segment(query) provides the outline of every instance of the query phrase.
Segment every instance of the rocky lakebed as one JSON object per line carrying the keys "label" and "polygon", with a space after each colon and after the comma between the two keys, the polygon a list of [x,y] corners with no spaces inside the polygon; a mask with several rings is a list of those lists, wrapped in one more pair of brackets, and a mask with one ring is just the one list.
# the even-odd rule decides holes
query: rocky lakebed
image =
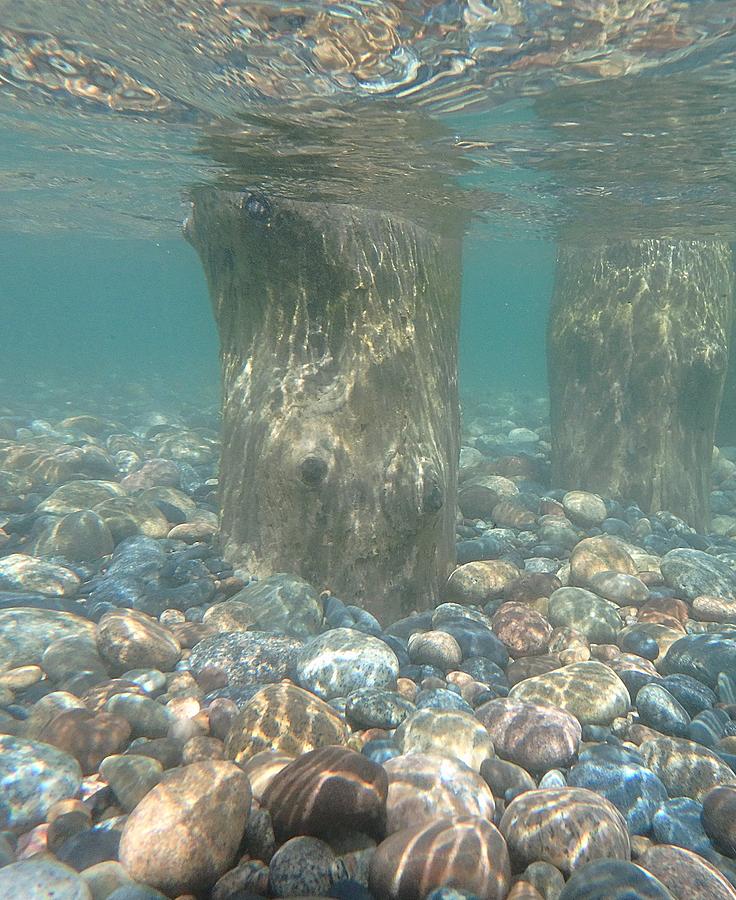
{"label": "rocky lakebed", "polygon": [[218,552],[217,468],[219,451],[216,404],[93,384],[82,398],[47,385],[28,384],[0,408],[0,898],[72,900],[155,900],[161,898],[333,897],[354,900],[540,900],[635,897],[686,900],[736,900],[736,447],[714,450],[711,532],[701,535],[666,510],[652,514],[588,492],[556,490],[548,483],[550,436],[545,402],[506,393],[465,401],[460,474],[457,561],[437,607],[386,622],[289,572],[258,579],[229,565]]}

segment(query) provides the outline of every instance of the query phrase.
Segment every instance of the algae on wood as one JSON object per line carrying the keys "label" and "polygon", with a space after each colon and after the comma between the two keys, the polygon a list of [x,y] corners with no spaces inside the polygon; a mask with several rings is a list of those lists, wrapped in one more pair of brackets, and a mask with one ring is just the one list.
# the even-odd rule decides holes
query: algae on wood
{"label": "algae on wood", "polygon": [[435,233],[400,217],[345,205],[267,199],[257,194],[213,189],[196,190],[185,232],[203,261],[220,335],[223,384],[223,444],[221,468],[222,536],[225,557],[255,573],[293,572],[351,602],[359,602],[385,620],[434,605],[454,559],[455,501],[459,438],[456,367],[461,262],[459,238]]}
{"label": "algae on wood", "polygon": [[552,437],[552,477],[554,486],[589,489],[614,498],[636,501],[645,511],[670,510],[700,530],[707,528],[712,446],[727,364],[732,315],[733,275],[730,246],[723,242],[654,239],[630,240],[595,246],[564,245],[559,249],[555,289],[548,331],[548,352]]}

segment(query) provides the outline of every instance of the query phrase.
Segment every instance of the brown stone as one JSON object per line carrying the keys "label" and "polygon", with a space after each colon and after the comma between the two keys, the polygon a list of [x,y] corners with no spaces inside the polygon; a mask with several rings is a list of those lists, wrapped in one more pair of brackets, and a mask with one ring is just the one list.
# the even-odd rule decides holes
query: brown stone
{"label": "brown stone", "polygon": [[462,662],[462,652],[457,640],[451,635],[440,630],[414,634],[409,638],[408,651],[410,660],[413,664],[422,665],[431,665],[445,672],[455,669]]}
{"label": "brown stone", "polygon": [[492,622],[493,630],[506,647],[510,655],[514,658],[546,654],[553,627],[539,612],[522,603],[507,602],[500,607],[493,617]]}
{"label": "brown stone", "polygon": [[625,820],[613,804],[594,792],[581,788],[552,788],[528,791],[512,800],[504,813],[499,827],[506,840],[514,869],[520,871],[533,862],[540,860],[550,863],[569,876],[574,869],[592,860],[610,858],[630,860],[630,842]]}
{"label": "brown stone", "polygon": [[274,776],[262,797],[262,805],[270,811],[275,836],[280,843],[299,835],[323,837],[357,830],[380,838],[384,833],[388,779],[384,768],[354,750],[334,746],[308,752],[289,764]]}
{"label": "brown stone", "polygon": [[736,859],[736,786],[719,786],[709,791],[703,798],[702,822],[706,831],[720,851],[731,857]]}
{"label": "brown stone", "polygon": [[40,733],[39,740],[53,745],[75,757],[79,763],[84,775],[96,773],[100,763],[105,757],[123,751],[130,737],[131,731],[129,723],[121,717],[103,712],[94,713],[83,709],[71,709],[59,713]]}
{"label": "brown stone", "polygon": [[447,756],[460,761],[478,771],[483,761],[494,755],[493,745],[487,730],[475,716],[463,711],[446,709],[419,709],[407,716],[395,731],[394,738],[404,753],[423,753],[433,755]]}
{"label": "brown stone", "polygon": [[736,900],[736,890],[724,876],[712,865],[695,852],[679,847],[665,844],[649,847],[636,862],[661,881],[676,900]]}
{"label": "brown stone", "polygon": [[493,507],[492,514],[493,521],[498,527],[520,529],[522,530],[532,528],[536,525],[537,519],[536,514],[512,499],[502,499]]}
{"label": "brown stone", "polygon": [[736,774],[713,752],[694,742],[677,738],[661,736],[643,742],[638,748],[646,764],[662,781],[671,797],[689,797],[701,803],[711,789],[723,785],[736,785]]}
{"label": "brown stone", "polygon": [[251,800],[251,793],[247,777],[238,766],[226,761],[208,761],[191,764],[165,773],[160,783],[147,794],[128,817],[121,836],[119,858],[132,878],[173,896],[189,892],[201,893],[209,889],[233,864],[246,826]]}
{"label": "brown stone", "polygon": [[130,693],[145,696],[145,692],[141,686],[126,679],[112,679],[94,686],[83,695],[81,699],[87,708],[94,712],[100,711],[111,697],[123,693]]}
{"label": "brown stone", "polygon": [[509,858],[504,840],[496,827],[483,818],[461,817],[452,819],[445,819],[408,828],[392,835],[378,846],[370,863],[369,886],[373,895],[390,900],[422,900],[434,889],[446,886],[482,897],[486,900],[504,900],[508,894],[511,876]]}
{"label": "brown stone", "polygon": [[530,603],[541,597],[548,597],[563,584],[556,575],[544,573],[523,573],[510,584],[505,594],[506,600],[510,602]]}
{"label": "brown stone", "polygon": [[264,750],[257,753],[241,765],[249,780],[254,799],[261,803],[264,794],[274,777],[294,760],[294,756],[271,750]]}
{"label": "brown stone", "polygon": [[151,617],[138,611],[126,609],[112,611],[103,615],[98,624],[97,633],[97,645],[101,656],[110,666],[113,671],[119,674],[134,668],[154,668],[164,671],[172,670],[181,657],[181,646],[172,633]]}
{"label": "brown stone", "polygon": [[495,805],[492,792],[479,774],[458,760],[446,757],[427,754],[409,753],[386,761],[383,766],[387,773],[389,781],[387,804],[387,834],[444,817],[469,816],[479,816],[490,821],[494,818]]}
{"label": "brown stone", "polygon": [[515,763],[528,771],[543,772],[553,768],[568,767],[578,751],[582,735],[580,723],[574,716],[560,709],[541,704],[515,701],[509,698],[500,698],[486,703],[475,710],[476,716],[487,728],[497,753],[503,758]]}
{"label": "brown stone", "polygon": [[506,672],[509,685],[512,686],[526,679],[539,675],[545,674],[560,668],[561,664],[558,654],[544,654],[546,655],[531,657],[521,657],[509,663]]}
{"label": "brown stone", "polygon": [[636,565],[622,542],[616,538],[609,536],[596,536],[583,539],[573,549],[570,559],[570,580],[572,584],[588,588],[591,577],[601,572],[612,572],[631,575],[637,575]]}
{"label": "brown stone", "polygon": [[307,691],[290,684],[284,683],[268,685],[257,692],[249,701],[246,707],[234,719],[226,740],[227,757],[241,763],[260,751],[270,749],[297,756],[308,751],[331,745],[345,745],[349,737],[349,730],[343,719],[326,703]]}

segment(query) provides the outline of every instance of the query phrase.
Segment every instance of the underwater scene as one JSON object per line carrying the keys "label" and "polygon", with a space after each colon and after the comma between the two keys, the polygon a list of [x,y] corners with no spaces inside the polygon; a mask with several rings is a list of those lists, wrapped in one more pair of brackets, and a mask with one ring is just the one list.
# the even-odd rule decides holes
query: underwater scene
{"label": "underwater scene", "polygon": [[736,0],[0,0],[0,900],[246,900],[323,897],[352,900],[736,900]]}

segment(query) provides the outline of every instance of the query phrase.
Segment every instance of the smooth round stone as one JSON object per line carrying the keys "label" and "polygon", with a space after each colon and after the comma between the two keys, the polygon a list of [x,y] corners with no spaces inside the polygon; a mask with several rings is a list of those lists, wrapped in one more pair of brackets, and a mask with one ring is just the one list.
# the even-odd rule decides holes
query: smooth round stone
{"label": "smooth round stone", "polygon": [[166,518],[156,505],[136,497],[116,497],[95,505],[94,510],[105,523],[116,543],[134,535],[142,535],[155,539],[160,539],[166,537],[170,528]]}
{"label": "smooth round stone", "polygon": [[119,860],[134,880],[159,889],[170,895],[205,892],[233,865],[246,825],[251,802],[251,791],[247,777],[237,765],[223,761],[207,761],[193,764],[165,773],[160,783],[141,800],[126,820],[120,842]]}
{"label": "smooth round stone", "polygon": [[89,510],[100,503],[113,498],[125,496],[125,490],[118,484],[110,481],[90,480],[83,481],[71,481],[58,487],[37,507],[37,511],[58,516],[62,516],[82,510]]}
{"label": "smooth round stone", "polygon": [[642,606],[649,598],[649,590],[646,584],[637,576],[614,572],[602,571],[588,579],[589,589],[599,596],[620,606]]}
{"label": "smooth round stone", "polygon": [[173,721],[173,716],[166,708],[152,698],[130,693],[121,693],[115,695],[108,700],[103,707],[104,711],[124,719],[130,725],[132,737],[162,738],[167,736],[170,727]]}
{"label": "smooth round stone", "polygon": [[639,751],[645,763],[662,781],[671,797],[688,797],[700,802],[713,787],[736,784],[736,775],[715,753],[688,740],[670,737],[657,737],[643,742],[639,747]]}
{"label": "smooth round stone", "polygon": [[665,554],[661,562],[661,570],[665,583],[677,591],[679,595],[691,601],[702,595],[715,595],[729,601],[736,601],[736,572],[726,563],[703,551],[686,548],[677,548]]}
{"label": "smooth round stone", "polygon": [[570,556],[570,582],[581,587],[589,587],[591,578],[601,572],[611,572],[630,575],[637,575],[637,568],[625,544],[616,538],[606,535],[583,539],[575,545]]}
{"label": "smooth round stone", "polygon": [[171,632],[149,616],[135,610],[115,610],[105,614],[99,621],[97,631],[97,644],[100,655],[108,664],[114,672],[121,673],[132,668],[154,668],[164,671],[171,671],[181,657],[181,646]]}
{"label": "smooth round stone", "polygon": [[24,722],[24,737],[37,740],[43,731],[60,712],[70,709],[86,709],[85,703],[77,696],[65,691],[52,691],[39,699],[31,708],[28,717]]}
{"label": "smooth round stone", "polygon": [[74,797],[79,791],[82,780],[82,773],[78,763],[72,756],[45,743],[0,734],[0,829],[27,830],[43,822],[49,809],[59,801]]}
{"label": "smooth round stone", "polygon": [[490,620],[484,617],[488,624],[465,617],[444,618],[436,627],[441,627],[442,631],[452,635],[460,646],[464,659],[475,657],[482,657],[490,660],[502,669],[508,664],[509,658],[508,652],[501,641],[492,630]]}
{"label": "smooth round stone", "polygon": [[516,794],[526,790],[530,790],[536,788],[536,783],[530,774],[522,767],[510,762],[497,758],[492,758],[484,761],[481,765],[480,773],[492,791],[495,797],[505,797],[508,791],[512,791]]}
{"label": "smooth round stone", "polygon": [[599,495],[584,491],[574,490],[566,493],[561,500],[565,513],[573,523],[584,528],[599,525],[606,519],[608,514],[605,503]]}
{"label": "smooth round stone", "polygon": [[353,629],[339,628],[325,633],[306,644],[298,653],[295,666],[296,679],[300,686],[327,700],[337,697],[344,697],[360,688],[395,689],[399,668],[398,660],[394,652],[381,640]]}
{"label": "smooth round stone", "polygon": [[523,879],[528,883],[533,885],[543,899],[547,900],[556,900],[565,884],[564,876],[557,868],[548,863],[542,861],[538,861],[527,866],[523,873]]}
{"label": "smooth round stone", "polygon": [[496,827],[483,818],[461,817],[417,825],[392,834],[378,846],[370,861],[369,884],[372,895],[390,900],[423,900],[433,891],[446,886],[486,900],[504,900],[508,894],[511,877],[509,857],[503,838]]}
{"label": "smooth round stone", "polygon": [[12,900],[93,900],[93,896],[86,882],[75,870],[51,857],[42,857],[36,856],[0,868],[0,896]]}
{"label": "smooth round stone", "polygon": [[95,827],[84,829],[73,834],[59,846],[55,847],[54,852],[58,859],[80,872],[89,867],[105,861],[111,861],[117,859],[120,841],[120,829],[105,822]]}
{"label": "smooth round stone", "polygon": [[196,677],[207,667],[216,667],[224,672],[230,687],[238,689],[260,684],[274,683],[292,675],[298,653],[302,646],[300,639],[258,631],[249,632],[241,631],[214,635],[204,638],[195,645],[189,658],[190,669]]}
{"label": "smooth round stone", "polygon": [[101,762],[99,769],[100,777],[109,784],[122,809],[126,812],[131,812],[135,807],[160,781],[164,770],[162,765],[159,761],[146,756],[130,755],[110,755]]}
{"label": "smooth round stone", "polygon": [[359,728],[378,728],[391,730],[397,728],[416,708],[413,703],[392,691],[378,690],[370,688],[362,688],[348,696],[346,706],[346,717],[353,726]]}
{"label": "smooth round stone", "polygon": [[717,699],[715,692],[697,679],[685,674],[672,674],[662,679],[661,683],[678,701],[686,710],[690,716],[694,716],[710,708],[716,703]]}
{"label": "smooth round stone", "polygon": [[156,669],[146,668],[141,669],[132,669],[122,673],[121,678],[132,682],[140,686],[147,694],[154,695],[161,693],[166,689],[166,676],[160,671]]}
{"label": "smooth round stone", "polygon": [[736,891],[722,873],[700,856],[687,849],[668,845],[659,845],[648,848],[638,859],[639,864],[658,878],[670,891],[675,900],[736,900]]}
{"label": "smooth round stone", "polygon": [[458,670],[468,674],[476,681],[494,686],[500,685],[507,688],[508,686],[506,675],[501,667],[491,660],[483,657],[470,657],[465,659]]}
{"label": "smooth round stone", "polygon": [[94,639],[95,627],[93,623],[79,616],[66,612],[29,608],[13,608],[0,611],[0,673],[24,665],[40,664],[44,653],[48,646],[60,638],[70,636],[83,636]]}
{"label": "smooth round stone", "polygon": [[704,828],[719,850],[732,858],[736,858],[736,786],[720,786],[711,790],[704,795],[702,800],[703,806],[702,820]]}
{"label": "smooth round stone", "polygon": [[328,747],[306,753],[280,770],[273,778],[262,796],[261,805],[270,812],[274,833],[279,843],[300,835],[323,837],[355,831],[380,836],[383,829],[388,788],[388,778],[384,769],[361,754],[343,747]]}
{"label": "smooth round stone", "polygon": [[731,720],[728,714],[723,709],[704,710],[693,718],[687,730],[686,737],[694,742],[713,749],[717,747],[720,740],[725,734],[726,729],[730,726]]}
{"label": "smooth round stone", "polygon": [[478,560],[458,566],[450,576],[442,594],[444,601],[465,605],[484,606],[489,600],[502,596],[507,588],[518,578],[520,573],[518,567],[503,560]]}
{"label": "smooth round stone", "polygon": [[292,897],[326,896],[332,882],[332,870],[336,860],[335,855],[329,845],[314,837],[294,837],[282,845],[272,857],[269,868],[269,884],[271,892],[277,897]]}
{"label": "smooth round stone", "polygon": [[256,692],[243,710],[234,718],[225,742],[227,757],[238,762],[243,762],[262,750],[274,750],[294,756],[326,746],[346,744],[350,733],[346,723],[328,704],[306,691],[293,685],[283,683],[267,686]]}
{"label": "smooth round stone", "polygon": [[629,694],[620,678],[608,667],[596,660],[571,664],[550,672],[523,680],[514,686],[509,693],[510,699],[556,706],[576,717],[581,724],[593,724],[608,725],[617,717],[625,715],[631,705]]}
{"label": "smooth round stone", "polygon": [[264,794],[274,777],[284,768],[294,760],[294,756],[270,750],[265,750],[256,754],[241,765],[249,780],[254,798],[260,806]]}
{"label": "smooth round stone", "polygon": [[612,804],[597,794],[583,788],[567,787],[528,791],[514,799],[505,810],[499,827],[506,840],[514,868],[520,870],[538,860],[550,863],[568,876],[577,868],[595,859],[630,859],[630,842],[625,820]]}
{"label": "smooth round stone", "polygon": [[552,626],[539,612],[522,603],[508,602],[502,605],[494,615],[492,621],[493,630],[505,646],[511,657],[515,658],[546,653],[552,632]]}
{"label": "smooth round stone", "polygon": [[49,644],[41,658],[41,666],[51,680],[60,682],[83,671],[89,671],[98,673],[107,677],[105,665],[98,652],[93,633],[79,635],[72,635],[58,639]]}
{"label": "smooth round stone", "polygon": [[122,751],[128,744],[131,731],[129,724],[125,719],[105,712],[94,713],[87,709],[69,709],[58,714],[43,730],[39,736],[40,739],[75,757],[81,767],[83,775],[94,774],[105,757]]}
{"label": "smooth round stone", "polygon": [[723,634],[690,634],[675,641],[669,648],[660,666],[662,673],[666,675],[679,673],[689,675],[712,688],[716,687],[719,675],[723,673],[732,678],[736,678],[736,634],[727,632]]}
{"label": "smooth round stone", "polygon": [[642,764],[638,755],[631,754],[606,745],[600,745],[581,753],[580,761],[571,768],[568,775],[569,786],[585,788],[599,794],[614,805],[625,818],[630,834],[649,834],[653,817],[661,803],[667,800],[667,791],[659,778]]}
{"label": "smooth round stone", "polygon": [[576,587],[564,587],[555,591],[549,598],[548,615],[549,622],[556,628],[563,627],[572,628],[584,635],[590,641],[596,643],[613,643],[622,624],[615,605],[582,588]]}
{"label": "smooth round stone", "polygon": [[442,688],[436,688],[429,690],[421,690],[417,695],[415,699],[415,704],[417,709],[444,711],[453,711],[462,712],[473,715],[473,708],[460,694],[448,689]]}
{"label": "smooth round stone", "polygon": [[646,725],[666,735],[677,737],[683,737],[687,735],[690,718],[687,712],[681,705],[661,684],[651,683],[641,688],[637,694],[635,704],[640,720]]}
{"label": "smooth round stone", "polygon": [[652,836],[657,843],[670,844],[684,847],[703,856],[712,855],[713,849],[711,842],[702,825],[702,804],[687,797],[677,797],[664,802],[653,817],[652,828]]}
{"label": "smooth round stone", "polygon": [[533,528],[537,522],[537,516],[521,502],[509,499],[501,499],[493,508],[491,516],[496,528],[522,530]]}
{"label": "smooth round stone", "polygon": [[59,557],[70,562],[91,562],[111,554],[114,548],[114,542],[111,532],[101,517],[92,510],[82,510],[67,515],[49,525],[39,536],[32,547],[37,556]]}
{"label": "smooth round stone", "polygon": [[402,829],[444,817],[477,816],[492,821],[495,809],[493,794],[482,777],[472,769],[460,761],[445,756],[411,753],[388,759],[383,765],[389,780],[387,804],[387,833],[391,834]]}
{"label": "smooth round stone", "polygon": [[152,459],[145,462],[133,472],[122,479],[121,486],[130,493],[135,493],[149,489],[158,485],[178,487],[181,481],[181,473],[174,461],[162,459]]}
{"label": "smooth round stone", "polygon": [[596,860],[583,866],[574,872],[559,895],[558,900],[622,900],[673,900],[673,896],[663,883],[652,874],[639,866],[624,860]]}
{"label": "smooth round stone", "polygon": [[472,481],[465,482],[461,487],[458,494],[458,503],[464,516],[468,518],[489,518],[494,507],[498,502],[500,498],[518,495],[518,488],[514,482],[502,476],[495,475],[475,476]]}
{"label": "smooth round stone", "polygon": [[432,631],[410,636],[408,644],[408,651],[410,662],[416,665],[431,665],[445,672],[453,670],[462,662],[462,651],[456,639],[450,634],[440,631]]}
{"label": "smooth round stone", "polygon": [[488,731],[472,714],[459,711],[421,709],[413,713],[397,728],[394,738],[404,754],[415,753],[447,756],[461,761],[478,772],[483,761],[494,755],[494,749]]}
{"label": "smooth round stone", "polygon": [[726,600],[725,598],[711,595],[703,595],[695,598],[692,603],[692,607],[693,617],[700,621],[726,623],[736,623],[736,600]]}
{"label": "smooth round stone", "polygon": [[323,619],[323,606],[318,592],[306,581],[296,576],[285,574],[276,574],[248,585],[227,601],[212,607],[204,619],[222,631],[246,630],[281,633],[293,637],[305,639],[319,632]]}
{"label": "smooth round stone", "polygon": [[80,874],[90,889],[95,900],[107,897],[120,887],[132,887],[133,883],[119,862],[112,860],[107,860],[87,868]]}
{"label": "smooth round stone", "polygon": [[633,654],[650,661],[656,660],[660,654],[660,648],[658,643],[651,635],[639,630],[631,630],[620,636],[619,641],[620,647],[624,652]]}
{"label": "smooth round stone", "polygon": [[581,739],[581,725],[574,716],[562,710],[547,705],[507,698],[499,698],[479,706],[475,712],[478,719],[486,727],[498,755],[529,771],[543,772],[556,767],[567,767],[577,753]]}

